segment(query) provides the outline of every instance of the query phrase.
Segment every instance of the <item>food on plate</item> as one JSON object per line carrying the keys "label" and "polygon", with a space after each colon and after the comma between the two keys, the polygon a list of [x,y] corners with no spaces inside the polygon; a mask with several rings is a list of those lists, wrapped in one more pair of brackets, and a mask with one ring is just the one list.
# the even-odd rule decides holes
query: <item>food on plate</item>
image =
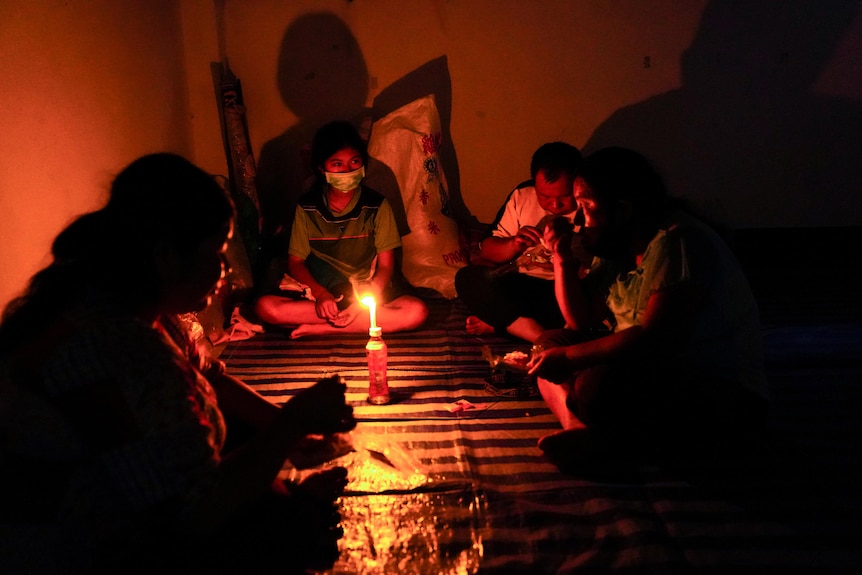
{"label": "food on plate", "polygon": [[522,369],[526,369],[526,366],[529,360],[529,355],[524,352],[516,350],[505,354],[502,358],[502,362]]}

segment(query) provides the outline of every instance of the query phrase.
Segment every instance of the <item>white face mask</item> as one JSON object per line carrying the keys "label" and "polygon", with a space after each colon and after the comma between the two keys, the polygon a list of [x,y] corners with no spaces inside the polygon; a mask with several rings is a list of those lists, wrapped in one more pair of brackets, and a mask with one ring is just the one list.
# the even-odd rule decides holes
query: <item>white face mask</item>
{"label": "white face mask", "polygon": [[364,165],[358,169],[351,172],[342,173],[332,172],[325,172],[326,182],[333,188],[343,193],[346,193],[357,188],[360,182],[365,177],[365,172]]}

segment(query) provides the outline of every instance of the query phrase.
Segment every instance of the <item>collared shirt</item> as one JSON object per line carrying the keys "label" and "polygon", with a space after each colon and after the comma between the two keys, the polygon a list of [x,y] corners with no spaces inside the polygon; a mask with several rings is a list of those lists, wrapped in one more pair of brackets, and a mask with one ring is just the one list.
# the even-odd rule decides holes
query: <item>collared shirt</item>
{"label": "collared shirt", "polygon": [[362,281],[370,279],[373,273],[373,264],[378,253],[401,247],[401,240],[390,204],[381,194],[363,185],[343,210],[333,213],[326,203],[324,195],[318,191],[307,193],[298,202],[290,240],[289,253],[304,260],[312,254],[329,264],[347,278]]}
{"label": "collared shirt", "polygon": [[[492,225],[491,236],[505,238],[514,237],[522,227],[527,226],[537,227],[541,229],[550,218],[557,217],[544,209],[539,203],[533,180],[529,180],[520,184],[510,193],[504,205],[498,213]],[[543,244],[526,251],[524,257],[518,259],[518,271],[524,274],[545,279],[553,279],[553,267],[550,259],[552,254]],[[573,221],[576,211],[558,215]]]}

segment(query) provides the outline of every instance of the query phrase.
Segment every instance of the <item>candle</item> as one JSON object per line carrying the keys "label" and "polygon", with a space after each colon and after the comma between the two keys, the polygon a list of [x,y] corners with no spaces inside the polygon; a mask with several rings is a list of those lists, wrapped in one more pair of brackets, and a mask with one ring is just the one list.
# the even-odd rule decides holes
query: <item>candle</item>
{"label": "candle", "polygon": [[362,303],[369,308],[370,316],[370,328],[377,328],[376,319],[376,303],[372,295],[368,295],[361,299]]}

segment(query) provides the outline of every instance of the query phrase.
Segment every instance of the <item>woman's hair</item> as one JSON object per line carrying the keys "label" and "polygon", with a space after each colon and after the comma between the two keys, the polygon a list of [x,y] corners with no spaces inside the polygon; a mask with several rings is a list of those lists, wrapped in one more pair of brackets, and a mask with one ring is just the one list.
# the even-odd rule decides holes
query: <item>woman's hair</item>
{"label": "woman's hair", "polygon": [[670,198],[662,177],[645,156],[631,149],[616,146],[601,149],[587,156],[582,162],[578,175],[589,185],[597,200],[602,204],[610,206],[621,200],[629,202],[642,222],[648,227],[657,226],[660,219],[669,205]]}
{"label": "woman's hair", "polygon": [[181,156],[167,153],[159,153],[141,157],[122,170],[113,181],[108,202],[102,209],[80,216],[56,237],[52,246],[53,262],[33,276],[25,293],[6,307],[0,327],[0,351],[4,351],[45,327],[89,288],[96,287],[132,306],[156,302],[161,295],[153,249],[162,241],[181,253],[190,253],[205,239],[225,228],[234,216],[233,202],[214,178]]}
{"label": "woman's hair", "polygon": [[320,170],[327,159],[340,150],[350,148],[357,150],[363,158],[363,165],[367,165],[367,149],[366,142],[362,139],[354,125],[348,121],[338,120],[326,124],[319,128],[312,141],[311,156],[311,167],[313,172],[318,178],[322,177]]}

